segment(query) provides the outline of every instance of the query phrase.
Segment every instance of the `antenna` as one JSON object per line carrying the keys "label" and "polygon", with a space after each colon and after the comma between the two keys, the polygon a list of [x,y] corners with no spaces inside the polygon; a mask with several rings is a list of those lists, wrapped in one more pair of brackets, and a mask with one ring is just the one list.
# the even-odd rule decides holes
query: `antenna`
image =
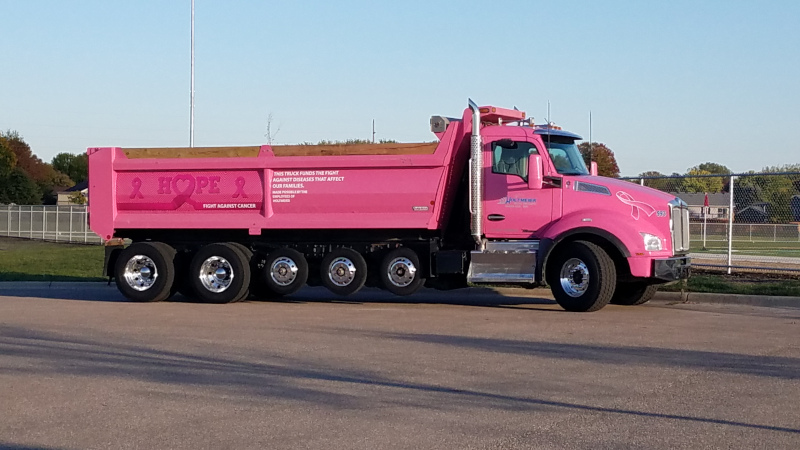
{"label": "antenna", "polygon": [[551,140],[551,135],[549,131],[551,127],[550,106],[550,102],[548,99],[547,108],[547,127],[548,131],[547,136],[547,145],[549,151]]}
{"label": "antenna", "polygon": [[375,141],[375,119],[373,119],[372,122],[372,142],[374,145]]}
{"label": "antenna", "polygon": [[592,128],[592,112],[590,109],[589,114],[589,147],[590,163],[592,160],[593,153]]}
{"label": "antenna", "polygon": [[548,99],[547,106],[547,115],[548,129],[550,126],[551,121],[550,112],[550,102]]}

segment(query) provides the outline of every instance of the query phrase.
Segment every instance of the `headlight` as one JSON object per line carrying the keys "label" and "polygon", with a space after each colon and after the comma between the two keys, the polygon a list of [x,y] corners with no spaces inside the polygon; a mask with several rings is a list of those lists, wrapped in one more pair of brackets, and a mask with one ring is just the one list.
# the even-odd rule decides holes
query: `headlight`
{"label": "headlight", "polygon": [[642,232],[641,234],[643,238],[644,246],[646,251],[662,251],[662,244],[661,239],[657,236],[650,234]]}

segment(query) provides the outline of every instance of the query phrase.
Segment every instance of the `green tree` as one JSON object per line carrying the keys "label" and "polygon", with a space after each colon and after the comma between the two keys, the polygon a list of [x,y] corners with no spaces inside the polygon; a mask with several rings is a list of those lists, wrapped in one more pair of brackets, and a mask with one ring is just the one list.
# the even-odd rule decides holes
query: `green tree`
{"label": "green tree", "polygon": [[602,176],[618,178],[620,173],[613,151],[604,144],[600,143],[592,143],[590,148],[590,143],[585,142],[578,145],[578,148],[588,168],[591,161],[595,161],[598,166],[598,174]]}
{"label": "green tree", "polygon": [[75,191],[77,192],[72,192],[69,196],[69,202],[75,204],[81,205],[85,205],[87,201],[87,197],[80,191]]}
{"label": "green tree", "polygon": [[[749,194],[749,204],[763,202],[768,204],[766,211],[769,217],[769,221],[773,223],[787,223],[792,219],[791,209],[791,197],[800,194],[800,175],[794,174],[800,171],[800,164],[790,164],[781,166],[772,166],[763,168],[761,173],[746,177],[742,176],[736,181],[735,190],[736,196],[742,197]],[[737,207],[741,203],[737,200]]]}
{"label": "green tree", "polygon": [[54,169],[68,176],[73,182],[78,183],[85,181],[88,177],[88,156],[85,152],[77,155],[69,153],[60,153],[52,159],[51,164]]}
{"label": "green tree", "polygon": [[748,173],[737,178],[734,185],[734,200],[735,210],[738,211],[743,209],[748,206],[762,201],[762,190],[761,186],[764,182],[759,180],[760,176],[754,171],[749,171]]}
{"label": "green tree", "polygon": [[[666,192],[677,192],[680,188],[680,184],[677,179],[666,177],[668,176],[657,171],[647,171],[639,174],[638,176],[646,178],[644,181],[645,186],[660,190]],[[660,178],[647,178],[648,177],[662,177]]]}
{"label": "green tree", "polygon": [[731,170],[725,166],[720,164],[710,162],[706,162],[691,168],[690,170],[700,170],[708,172],[710,174],[717,174],[728,175],[733,174]]}
{"label": "green tree", "polygon": [[4,187],[0,191],[0,203],[13,203],[26,205],[39,204],[41,200],[41,194],[37,185],[24,171],[19,168],[14,168],[6,176],[0,176],[0,186]]}
{"label": "green tree", "polygon": [[729,177],[692,177],[692,175],[713,175],[717,174],[724,175],[729,175],[733,172],[725,166],[717,163],[705,162],[688,169],[680,189],[685,192],[694,192],[717,193],[729,190]]}
{"label": "green tree", "polygon": [[0,141],[0,178],[8,176],[11,172],[16,166],[16,156],[8,147],[3,141]]}
{"label": "green tree", "polygon": [[681,192],[708,193],[714,193],[723,192],[724,184],[722,177],[706,177],[702,175],[712,175],[709,171],[696,168],[692,168],[687,173],[681,187]]}

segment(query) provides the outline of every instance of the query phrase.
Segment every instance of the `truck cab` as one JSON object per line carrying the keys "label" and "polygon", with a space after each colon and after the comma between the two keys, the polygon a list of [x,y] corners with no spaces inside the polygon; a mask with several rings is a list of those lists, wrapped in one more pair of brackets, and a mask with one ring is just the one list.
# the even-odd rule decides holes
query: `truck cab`
{"label": "truck cab", "polygon": [[479,123],[480,153],[471,155],[481,161],[480,171],[470,177],[472,185],[479,176],[480,199],[470,198],[473,217],[479,210],[480,230],[473,230],[477,248],[471,252],[468,281],[474,283],[517,283],[550,285],[558,302],[567,309],[583,311],[599,309],[607,303],[634,304],[646,302],[655,293],[656,285],[688,276],[690,262],[686,254],[689,249],[687,205],[679,199],[663,192],[624,181],[598,176],[586,166],[576,143],[581,137],[550,124],[536,125],[515,110],[472,106],[473,121]]}

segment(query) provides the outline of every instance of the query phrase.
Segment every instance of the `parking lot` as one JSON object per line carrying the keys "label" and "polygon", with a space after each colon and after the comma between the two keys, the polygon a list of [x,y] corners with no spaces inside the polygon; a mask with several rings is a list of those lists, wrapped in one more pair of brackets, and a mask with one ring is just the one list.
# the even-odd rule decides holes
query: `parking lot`
{"label": "parking lot", "polygon": [[180,301],[152,304],[125,303],[113,285],[0,283],[0,448],[284,448],[355,449],[398,448],[800,448],[800,309],[655,302],[639,307],[610,306],[594,314],[564,313],[543,291],[520,291],[503,296],[480,290],[427,291],[409,298],[396,298],[372,289],[341,301],[321,289],[311,288],[283,301],[209,305]]}

